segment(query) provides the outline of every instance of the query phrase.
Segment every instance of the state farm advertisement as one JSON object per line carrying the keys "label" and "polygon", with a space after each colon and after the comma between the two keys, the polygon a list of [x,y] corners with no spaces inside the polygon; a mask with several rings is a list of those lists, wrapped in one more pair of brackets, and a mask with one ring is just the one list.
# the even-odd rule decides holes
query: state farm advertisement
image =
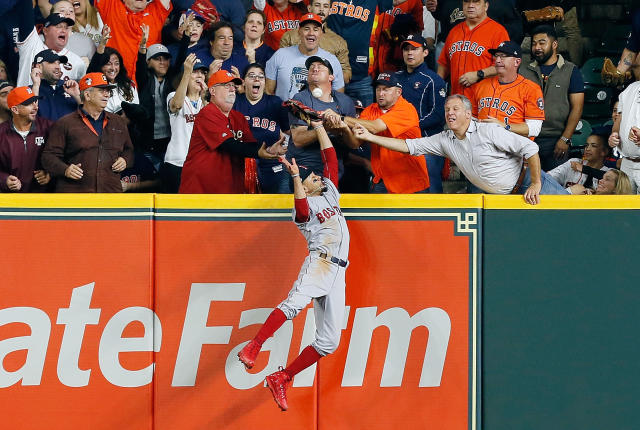
{"label": "state farm advertisement", "polygon": [[337,351],[297,375],[288,391],[289,410],[281,413],[264,383],[265,376],[288,364],[314,339],[315,319],[313,304],[286,323],[264,344],[254,368],[247,372],[235,355],[254,336],[273,308],[286,297],[307,254],[306,242],[293,223],[285,220],[56,220],[0,220],[0,230],[5,251],[1,268],[0,327],[0,405],[2,428],[21,429],[290,429],[418,428],[475,429],[473,323],[472,279],[477,258],[476,236],[459,233],[456,218],[354,219],[347,221],[352,239],[346,276],[346,304],[340,344]]}

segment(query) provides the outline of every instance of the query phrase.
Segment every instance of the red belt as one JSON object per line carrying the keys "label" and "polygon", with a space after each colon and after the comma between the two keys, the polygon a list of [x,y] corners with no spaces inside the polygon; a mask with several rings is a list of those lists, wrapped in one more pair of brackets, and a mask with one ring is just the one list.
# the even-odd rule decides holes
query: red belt
{"label": "red belt", "polygon": [[527,171],[528,165],[527,161],[524,161],[521,170],[520,174],[516,183],[511,192],[511,194],[518,194]]}

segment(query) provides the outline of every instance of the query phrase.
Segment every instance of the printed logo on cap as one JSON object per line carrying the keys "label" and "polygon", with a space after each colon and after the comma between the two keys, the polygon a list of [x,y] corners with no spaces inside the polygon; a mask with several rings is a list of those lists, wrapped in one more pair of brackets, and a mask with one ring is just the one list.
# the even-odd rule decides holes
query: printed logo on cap
{"label": "printed logo on cap", "polygon": [[106,75],[103,74],[102,77],[102,78],[106,83],[107,80]]}
{"label": "printed logo on cap", "polygon": [[386,80],[386,81],[390,80],[391,76],[387,73],[381,73],[380,75],[379,73],[377,80]]}
{"label": "printed logo on cap", "polygon": [[408,35],[406,39],[407,40],[413,40],[414,36],[412,35]]}
{"label": "printed logo on cap", "polygon": [[29,87],[28,88],[27,86],[26,91],[28,94],[33,94],[32,89]]}
{"label": "printed logo on cap", "polygon": [[39,63],[43,61],[43,57],[39,56],[38,56],[35,61],[37,63]]}
{"label": "printed logo on cap", "polygon": [[85,83],[87,86],[91,86],[92,82],[92,79],[91,78],[87,78],[85,79]]}

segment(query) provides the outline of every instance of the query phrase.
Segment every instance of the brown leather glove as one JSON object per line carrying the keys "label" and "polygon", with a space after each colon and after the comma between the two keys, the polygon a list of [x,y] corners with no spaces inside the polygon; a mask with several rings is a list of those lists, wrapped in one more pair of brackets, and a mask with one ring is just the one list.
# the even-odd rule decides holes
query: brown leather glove
{"label": "brown leather glove", "polygon": [[607,86],[618,87],[624,85],[625,82],[631,79],[631,72],[629,71],[624,74],[620,72],[609,58],[605,58],[601,72],[601,79],[603,84]]}
{"label": "brown leather glove", "polygon": [[548,6],[543,8],[534,10],[528,10],[523,12],[525,18],[529,23],[536,22],[557,22],[562,21],[564,17],[564,13],[561,7],[552,6]]}

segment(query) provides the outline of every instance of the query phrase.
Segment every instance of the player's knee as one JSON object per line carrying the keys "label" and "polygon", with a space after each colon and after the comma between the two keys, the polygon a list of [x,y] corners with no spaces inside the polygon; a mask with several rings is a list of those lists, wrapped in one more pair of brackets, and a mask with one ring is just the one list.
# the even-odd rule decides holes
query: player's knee
{"label": "player's knee", "polygon": [[277,306],[285,315],[288,320],[290,320],[294,318],[298,314],[300,310],[296,308],[290,306],[285,303],[283,303]]}
{"label": "player's knee", "polygon": [[324,356],[328,355],[336,351],[339,345],[340,339],[339,338],[335,339],[318,339],[313,345],[318,352],[319,353]]}

